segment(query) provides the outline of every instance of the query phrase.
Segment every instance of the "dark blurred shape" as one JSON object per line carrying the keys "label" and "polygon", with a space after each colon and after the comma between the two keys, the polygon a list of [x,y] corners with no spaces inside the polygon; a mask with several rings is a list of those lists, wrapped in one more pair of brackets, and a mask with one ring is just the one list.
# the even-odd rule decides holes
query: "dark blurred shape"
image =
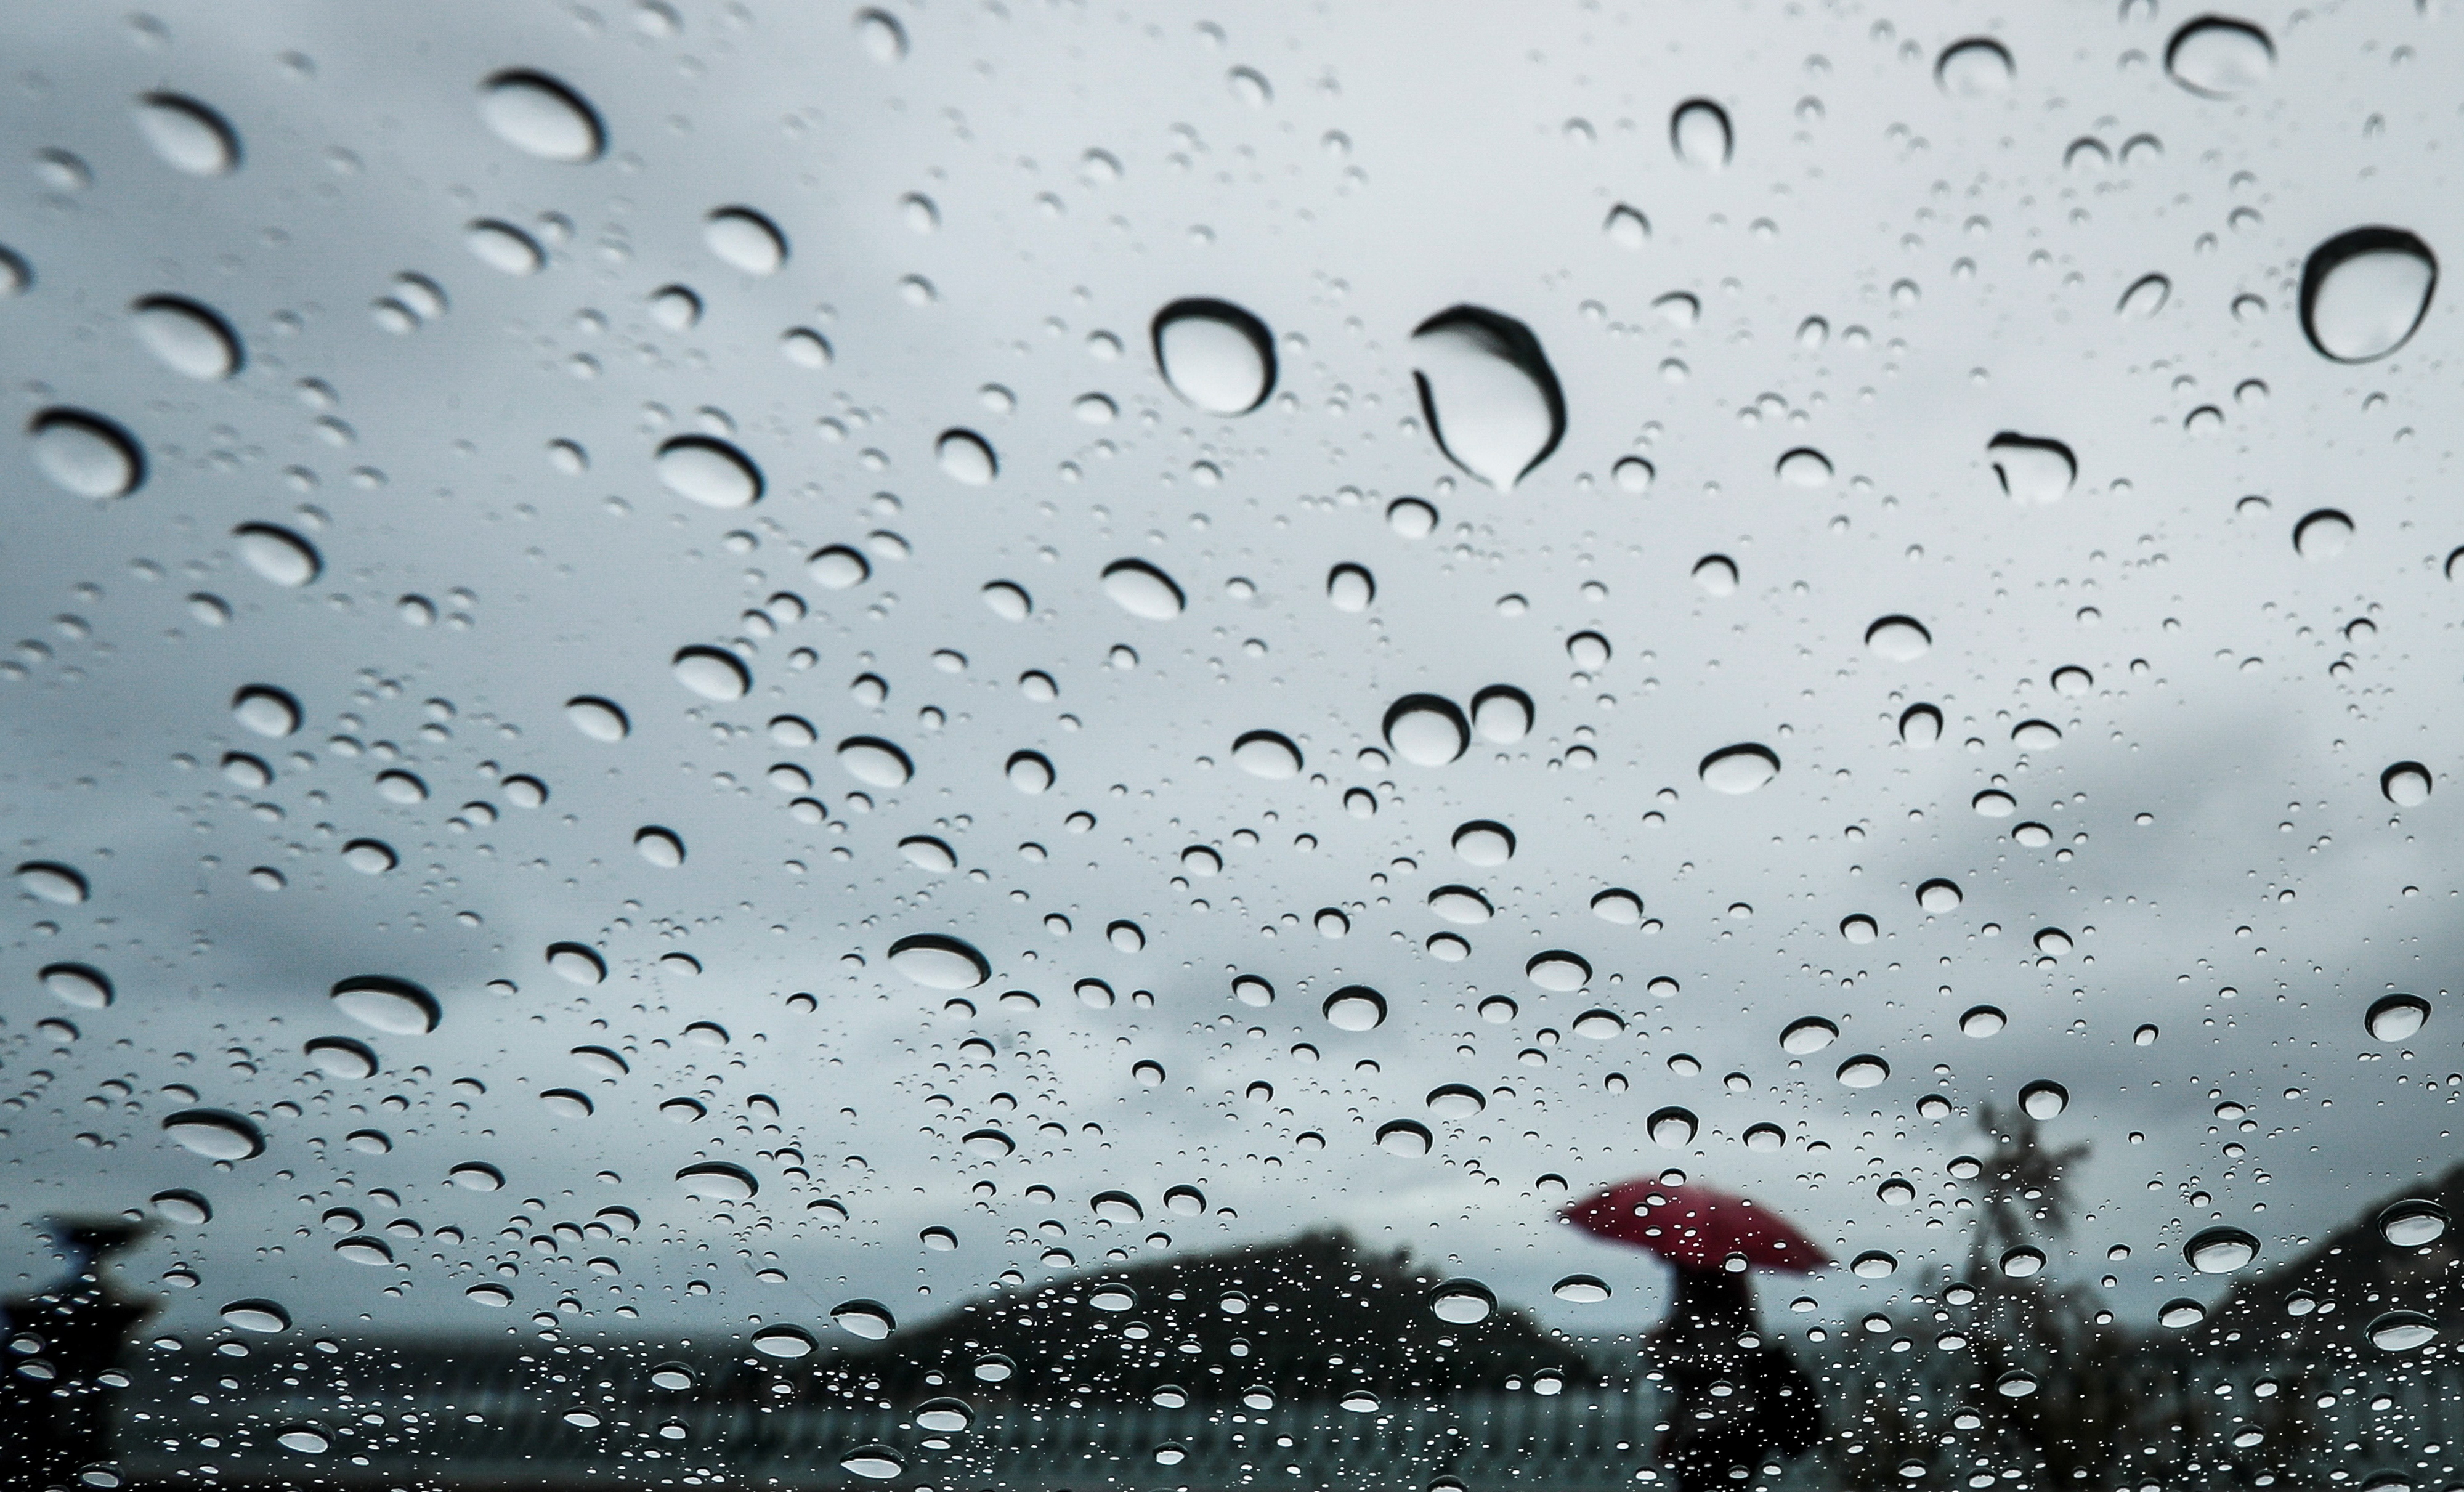
{"label": "dark blurred shape", "polygon": [[41,1292],[0,1301],[8,1336],[0,1356],[0,1484],[44,1491],[119,1485],[119,1476],[109,1468],[114,1384],[108,1376],[132,1333],[155,1310],[153,1305],[125,1296],[101,1272],[109,1256],[143,1238],[146,1225],[113,1219],[51,1219],[46,1231],[66,1249],[68,1272],[62,1283]]}

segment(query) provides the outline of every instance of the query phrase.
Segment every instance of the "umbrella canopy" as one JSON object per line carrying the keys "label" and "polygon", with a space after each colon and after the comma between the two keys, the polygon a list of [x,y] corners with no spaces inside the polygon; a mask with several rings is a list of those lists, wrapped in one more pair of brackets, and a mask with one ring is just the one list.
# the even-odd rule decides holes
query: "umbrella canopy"
{"label": "umbrella canopy", "polygon": [[1817,1243],[1792,1224],[1750,1200],[1695,1183],[1666,1185],[1656,1179],[1637,1179],[1617,1184],[1566,1207],[1560,1216],[1592,1234],[1652,1251],[1685,1270],[1718,1270],[1732,1256],[1742,1256],[1749,1265],[1804,1273],[1833,1262]]}

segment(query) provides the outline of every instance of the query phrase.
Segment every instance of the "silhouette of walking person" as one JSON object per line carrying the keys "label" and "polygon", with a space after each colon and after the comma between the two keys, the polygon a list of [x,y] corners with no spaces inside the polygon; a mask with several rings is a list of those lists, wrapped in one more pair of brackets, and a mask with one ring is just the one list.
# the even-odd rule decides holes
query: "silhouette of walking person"
{"label": "silhouette of walking person", "polygon": [[1756,1332],[1750,1288],[1744,1271],[1677,1269],[1676,1297],[1666,1320],[1646,1338],[1645,1350],[1677,1400],[1657,1447],[1658,1458],[1674,1472],[1680,1492],[1700,1492],[1746,1484],[1771,1456],[1793,1458],[1811,1448],[1821,1433],[1822,1418],[1815,1385],[1783,1349],[1763,1343]]}
{"label": "silhouette of walking person", "polygon": [[109,1478],[112,1383],[104,1379],[133,1330],[153,1311],[153,1306],[125,1297],[100,1273],[104,1257],[143,1237],[143,1227],[116,1220],[98,1222],[54,1222],[52,1232],[69,1250],[69,1277],[51,1289],[0,1302],[0,1315],[5,1317],[5,1352],[0,1352],[0,1481],[44,1492],[83,1492],[90,1486],[118,1484],[117,1479],[91,1481],[86,1474]]}

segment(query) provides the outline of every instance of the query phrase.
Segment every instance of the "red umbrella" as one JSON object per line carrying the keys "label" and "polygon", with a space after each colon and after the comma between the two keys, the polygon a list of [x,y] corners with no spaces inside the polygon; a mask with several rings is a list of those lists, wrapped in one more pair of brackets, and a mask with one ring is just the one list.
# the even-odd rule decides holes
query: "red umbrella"
{"label": "red umbrella", "polygon": [[1565,1208],[1560,1216],[1590,1233],[1653,1251],[1683,1269],[1717,1270],[1732,1256],[1742,1255],[1750,1265],[1805,1273],[1833,1262],[1820,1246],[1794,1226],[1752,1201],[1694,1183],[1666,1185],[1654,1178],[1621,1182]]}

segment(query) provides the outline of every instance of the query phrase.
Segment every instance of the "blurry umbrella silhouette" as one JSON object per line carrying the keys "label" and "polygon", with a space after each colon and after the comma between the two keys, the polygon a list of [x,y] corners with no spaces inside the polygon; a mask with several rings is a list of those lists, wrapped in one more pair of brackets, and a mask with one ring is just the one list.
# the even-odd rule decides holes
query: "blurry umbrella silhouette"
{"label": "blurry umbrella silhouette", "polygon": [[1800,1455],[1819,1437],[1823,1421],[1814,1384],[1784,1349],[1765,1343],[1757,1330],[1747,1269],[1760,1266],[1803,1274],[1832,1262],[1818,1244],[1789,1222],[1749,1200],[1697,1184],[1654,1178],[1621,1182],[1568,1206],[1560,1216],[1589,1233],[1657,1253],[1675,1266],[1675,1297],[1667,1319],[1647,1337],[1644,1349],[1677,1399],[1657,1453],[1675,1471],[1680,1492],[1752,1483],[1768,1457]]}

